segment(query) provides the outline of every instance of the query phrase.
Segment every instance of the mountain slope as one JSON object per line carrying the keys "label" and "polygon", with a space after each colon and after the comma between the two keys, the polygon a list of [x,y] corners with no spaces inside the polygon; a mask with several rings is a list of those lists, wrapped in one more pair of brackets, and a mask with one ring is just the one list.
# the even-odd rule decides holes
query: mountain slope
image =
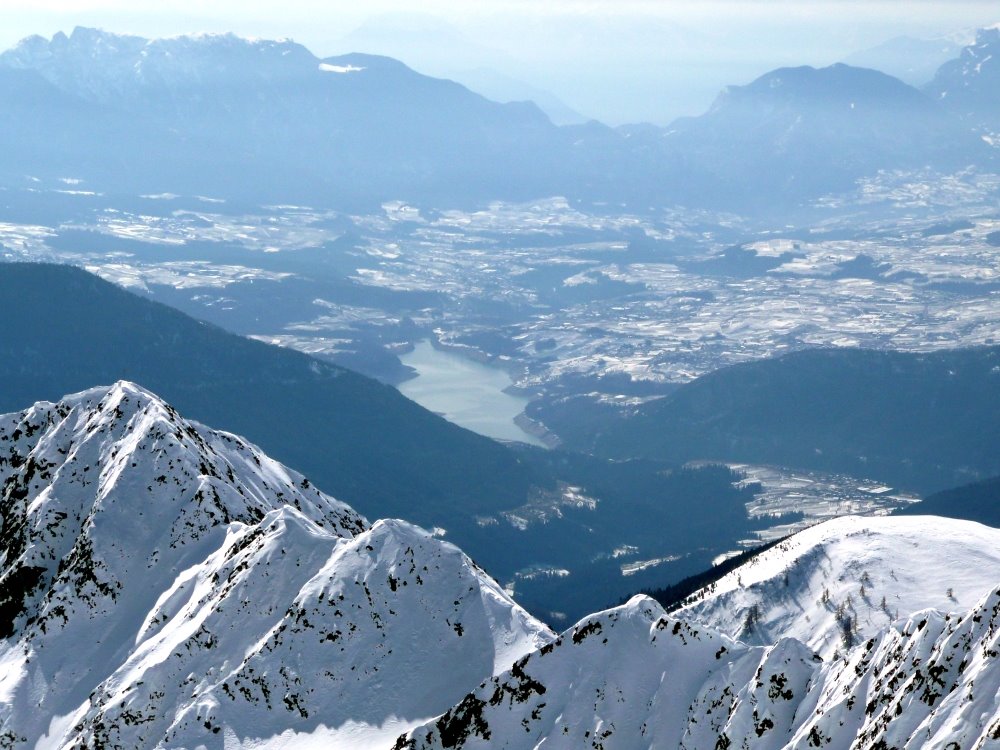
{"label": "mountain slope", "polygon": [[613,551],[627,545],[646,560],[666,559],[656,572],[684,577],[707,566],[712,557],[746,536],[746,505],[753,491],[733,486],[739,477],[719,467],[682,470],[655,462],[619,462],[529,448],[514,449],[452,425],[400,395],[395,389],[299,353],[235,336],[123,290],[78,269],[61,266],[0,264],[0,292],[5,302],[5,325],[0,327],[0,412],[98,384],[129,378],[157,392],[190,417],[246,436],[278,459],[308,473],[319,484],[369,517],[401,517],[429,528],[438,527],[506,585],[518,575],[517,598],[537,612],[564,612],[571,620],[630,593],[647,572],[626,578]]}
{"label": "mountain slope", "polygon": [[548,639],[548,630],[515,605],[498,586],[457,549],[402,521],[381,521],[369,528],[361,517],[241,439],[188,422],[155,396],[129,383],[117,383],[0,418],[3,541],[0,568],[4,640],[0,648],[0,734],[14,746],[30,745],[48,733],[49,747],[152,747],[156,745],[222,747],[234,737],[266,740],[289,733],[349,744],[375,735],[382,725],[403,726],[439,712],[471,685]]}
{"label": "mountain slope", "polygon": [[271,513],[259,525],[230,536],[229,544],[166,590],[150,613],[139,645],[117,671],[101,683],[77,721],[73,733],[94,744],[148,747],[160,742],[179,747],[218,746],[233,736],[244,742],[264,742],[283,736],[348,747],[377,739],[384,730],[427,718],[461,695],[464,688],[499,670],[548,639],[547,629],[518,608],[458,550],[401,521],[381,521],[345,544],[321,534],[289,508]]}
{"label": "mountain slope", "polygon": [[[359,54],[321,60],[293,41],[248,40],[230,34],[186,36],[151,40],[77,27],[70,36],[30,37],[0,56],[0,67],[38,73],[57,89],[92,105],[96,117],[128,113],[137,136],[123,141],[96,137],[90,145],[93,155],[119,162],[136,158],[146,171],[119,175],[92,162],[62,164],[66,174],[96,182],[107,190],[139,189],[287,201],[303,202],[399,199],[529,197],[553,192],[552,169],[537,170],[538,165],[555,166],[569,145],[537,107],[529,104],[495,104],[457,84],[421,75],[389,58]],[[67,123],[34,117],[32,125],[56,140],[73,131]],[[143,158],[143,144],[151,139],[158,143],[158,161]],[[73,127],[89,127],[92,117],[74,120]],[[198,162],[218,165],[218,170],[197,169]],[[163,133],[177,133],[179,138],[164,138]]]}
{"label": "mountain slope", "polygon": [[594,437],[598,453],[614,456],[646,456],[674,460],[714,459],[827,469],[857,476],[871,476],[888,483],[928,492],[952,486],[976,477],[1000,474],[1000,459],[995,450],[1000,434],[1000,347],[980,347],[923,354],[862,350],[810,350],[721,369],[685,385],[664,398],[642,407]]}
{"label": "mountain slope", "polygon": [[393,389],[344,369],[299,354],[234,335],[127,292],[81,270],[67,266],[4,264],[0,269],[0,293],[7,302],[6,323],[0,335],[2,389],[0,410],[8,411],[100,383],[125,378],[140,382],[192,417],[251,438],[282,461],[303,468],[333,492],[369,515],[402,516],[426,525],[439,524],[459,506],[474,512],[521,505],[533,478],[513,454],[495,442],[459,428],[417,406]]}
{"label": "mountain slope", "polygon": [[1000,564],[1000,531],[980,524],[931,516],[892,518],[847,516],[818,524],[797,534],[758,555],[684,601],[676,615],[697,621],[746,642],[764,645],[792,636],[828,660],[836,652],[875,636],[900,616],[930,608],[946,612],[965,612],[975,605],[983,592],[996,583]]}
{"label": "mountain slope", "polygon": [[751,183],[767,201],[777,196],[804,198],[851,188],[859,177],[884,169],[936,168],[950,170],[986,159],[987,150],[962,125],[927,96],[896,79],[876,71],[839,64],[824,68],[782,68],[766,74],[747,85],[727,87],[706,114],[673,122],[662,145],[683,159],[692,172],[693,190],[708,191],[750,199],[745,186]]}
{"label": "mountain slope", "polygon": [[1000,131],[1000,103],[996,94],[1000,86],[1000,26],[978,31],[975,42],[963,49],[957,59],[944,63],[938,70],[933,79],[926,87],[927,92],[941,102],[943,106],[954,112],[978,128],[994,133]]}
{"label": "mountain slope", "polygon": [[1000,475],[978,482],[935,493],[925,498],[918,504],[897,509],[893,515],[931,514],[951,518],[965,519],[1000,528]]}
{"label": "mountain slope", "polygon": [[749,647],[715,631],[663,613],[654,601],[640,596],[621,607],[586,618],[551,644],[518,661],[510,671],[486,681],[440,718],[398,739],[394,750],[426,750],[430,748],[631,748],[644,747],[687,748],[889,748],[994,747],[1000,732],[1000,665],[997,660],[1000,631],[1000,591],[993,591],[964,616],[947,616],[929,610],[902,621],[836,659],[825,661],[795,639],[783,639],[772,645]]}
{"label": "mountain slope", "polygon": [[[58,178],[77,176],[84,172],[95,175],[106,175],[113,171],[121,172],[120,187],[132,187],[135,172],[155,168],[156,155],[143,148],[144,143],[155,140],[165,150],[172,150],[178,141],[176,135],[154,125],[137,128],[136,118],[103,108],[56,87],[35,70],[8,68],[0,65],[0,96],[6,104],[0,114],[0,137],[6,144],[17,144],[17,148],[6,148],[0,159],[0,177],[8,184],[23,186],[26,176]],[[116,143],[117,153],[93,146],[106,142]]]}

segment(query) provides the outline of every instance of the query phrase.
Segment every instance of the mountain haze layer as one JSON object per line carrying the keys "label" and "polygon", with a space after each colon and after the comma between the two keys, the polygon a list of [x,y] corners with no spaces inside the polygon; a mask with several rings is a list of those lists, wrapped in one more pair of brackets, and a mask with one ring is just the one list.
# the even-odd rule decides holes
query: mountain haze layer
{"label": "mountain haze layer", "polygon": [[[557,127],[531,102],[494,103],[454,82],[421,75],[392,58],[356,53],[322,59],[290,40],[247,40],[230,34],[148,39],[77,27],[69,36],[30,37],[0,56],[0,92],[18,117],[0,119],[0,135],[23,146],[0,159],[0,172],[11,185],[23,185],[25,176],[46,180],[81,179],[90,190],[219,196],[256,202],[372,208],[389,199],[423,205],[477,205],[493,200],[528,200],[560,195],[587,202],[632,204],[645,210],[657,203],[736,208],[758,212],[805,207],[820,196],[852,189],[856,180],[886,170],[931,168],[946,171],[990,163],[994,154],[949,107],[896,79],[876,71],[842,65],[778,69],[747,85],[728,87],[704,116],[680,119],[667,128],[644,125],[610,128],[594,121]],[[48,84],[42,101],[13,74],[36,74]]]}
{"label": "mountain haze layer", "polygon": [[[50,40],[32,36],[0,57],[4,69],[37,72],[66,98],[87,103],[72,123],[46,119],[45,138],[73,140],[61,164],[62,175],[87,179],[116,190],[215,194],[275,201],[357,200],[457,195],[448,185],[459,181],[466,191],[478,189],[482,199],[517,193],[521,182],[540,189],[537,167],[551,162],[564,145],[545,116],[530,103],[497,105],[453,82],[425,77],[390,58],[356,54],[320,59],[293,41],[247,40],[233,35],[203,35],[150,40],[77,27],[70,36],[59,33]],[[87,141],[73,131],[99,126],[101,117],[131,124],[132,136],[124,140],[91,139],[92,161],[76,163],[73,156]],[[143,158],[142,146],[157,142],[156,159]],[[196,170],[199,161],[217,165],[218,170]],[[29,151],[20,158],[45,158],[45,154]],[[119,171],[120,165],[137,158],[134,168]],[[45,143],[29,141],[24,145],[42,148]],[[8,91],[15,104],[19,103],[16,90]],[[98,159],[110,160],[103,170]]]}
{"label": "mountain haze layer", "polygon": [[948,36],[928,39],[900,36],[888,40],[874,47],[854,53],[844,59],[845,63],[858,67],[874,69],[895,77],[915,87],[924,86],[933,78],[940,66],[959,56],[965,43],[956,37]]}
{"label": "mountain haze layer", "polygon": [[857,179],[884,169],[936,168],[950,171],[987,158],[989,150],[931,98],[895,78],[873,70],[838,64],[824,68],[801,67],[777,69],[744,86],[729,86],[703,116],[676,121],[663,137],[664,144],[683,158],[697,180],[692,187],[731,196],[745,195],[750,185],[768,198],[793,195],[808,196],[850,189]]}

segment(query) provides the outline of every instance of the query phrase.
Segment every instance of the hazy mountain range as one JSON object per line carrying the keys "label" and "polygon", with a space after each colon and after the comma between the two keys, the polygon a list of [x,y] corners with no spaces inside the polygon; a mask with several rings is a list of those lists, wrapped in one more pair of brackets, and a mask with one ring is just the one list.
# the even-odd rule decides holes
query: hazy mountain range
{"label": "hazy mountain range", "polygon": [[[766,208],[771,201],[787,206],[851,187],[855,179],[881,170],[926,167],[947,170],[992,161],[993,153],[970,129],[970,114],[992,106],[969,92],[959,117],[938,92],[949,73],[927,95],[885,74],[840,65],[820,70],[806,68],[777,70],[746,86],[727,89],[707,114],[659,129],[654,126],[610,128],[595,123],[557,127],[532,103],[496,104],[450,81],[426,77],[391,59],[357,54],[321,59],[293,42],[242,39],[226,35],[149,40],[78,28],[70,36],[32,37],[0,56],[5,113],[3,137],[22,146],[0,160],[8,184],[23,184],[24,177],[82,179],[88,190],[217,194],[260,201],[355,204],[396,198],[436,205],[495,199],[525,199],[560,194],[584,200]],[[989,31],[962,56],[983,54]]]}
{"label": "hazy mountain range", "polygon": [[903,36],[895,37],[871,48],[853,53],[845,58],[844,62],[852,66],[874,69],[895,77],[912,86],[921,87],[929,83],[942,65],[958,57],[963,49],[972,39],[962,39],[963,35],[953,35],[937,38],[925,39]]}
{"label": "hazy mountain range", "polygon": [[973,44],[964,48],[958,58],[943,64],[926,88],[929,94],[936,98],[947,108],[975,127],[995,134],[1000,128],[1000,106],[995,95],[1000,79],[1000,64],[996,57],[1000,50],[1000,28],[995,27],[979,31]]}

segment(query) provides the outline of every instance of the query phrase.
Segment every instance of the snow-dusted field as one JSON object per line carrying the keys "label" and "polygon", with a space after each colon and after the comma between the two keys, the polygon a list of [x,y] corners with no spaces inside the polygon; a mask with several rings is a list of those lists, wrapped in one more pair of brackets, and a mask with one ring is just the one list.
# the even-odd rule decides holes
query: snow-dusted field
{"label": "snow-dusted field", "polygon": [[[659,207],[642,215],[591,210],[557,198],[522,204],[494,204],[475,210],[417,208],[398,201],[386,203],[379,214],[352,215],[301,206],[264,206],[253,212],[180,196],[146,197],[143,211],[96,203],[46,225],[0,224],[0,256],[6,259],[57,260],[81,264],[126,287],[146,291],[178,290],[188,312],[214,307],[232,326],[297,348],[334,356],[372,335],[387,352],[430,335],[447,345],[490,359],[502,357],[520,387],[544,391],[565,376],[625,373],[644,380],[682,382],[722,366],[810,346],[860,346],[918,351],[995,342],[1000,321],[1000,272],[991,238],[1000,228],[995,199],[1000,183],[995,175],[970,172],[953,175],[885,174],[862,182],[855,194],[828,199],[810,224],[792,229],[759,226],[747,218]],[[337,277],[354,289],[349,299],[316,294],[290,313],[279,306],[250,322],[230,292],[272,294],[276,288],[327,273],[334,257]],[[725,251],[737,245],[770,264],[747,273],[723,262]],[[377,303],[415,293],[414,302]],[[496,331],[504,343],[478,334]],[[419,328],[401,326],[404,317]]]}

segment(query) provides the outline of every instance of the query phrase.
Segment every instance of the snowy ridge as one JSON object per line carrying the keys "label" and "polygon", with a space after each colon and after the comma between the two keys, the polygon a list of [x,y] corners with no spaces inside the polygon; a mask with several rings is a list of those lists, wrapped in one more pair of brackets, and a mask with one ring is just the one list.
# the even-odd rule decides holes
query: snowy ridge
{"label": "snowy ridge", "polygon": [[[211,431],[187,421],[161,400],[133,384],[120,382],[109,388],[97,388],[68,397],[57,404],[40,403],[23,412],[0,417],[0,481],[3,487],[2,563],[4,580],[15,574],[24,579],[32,569],[40,590],[49,590],[28,627],[68,620],[72,611],[62,612],[56,600],[75,609],[83,602],[95,610],[129,595],[133,574],[142,588],[150,582],[141,570],[200,559],[202,548],[215,549],[230,522],[257,523],[272,509],[291,504],[318,525],[338,535],[352,535],[365,527],[364,520],[350,508],[322,494],[303,477],[268,458],[255,447],[233,435]],[[11,634],[18,612],[0,622],[7,636]],[[19,603],[26,608],[33,596]]]}
{"label": "snowy ridge", "polygon": [[151,86],[164,87],[166,91],[178,92],[202,83],[224,80],[227,74],[240,81],[255,76],[263,80],[279,79],[291,70],[301,71],[315,68],[316,58],[305,48],[287,39],[272,40],[250,39],[231,34],[194,34],[148,40],[142,37],[118,34],[85,27],[76,27],[69,36],[60,31],[49,40],[37,35],[23,40],[10,50],[0,54],[0,64],[14,68],[36,70],[51,83],[64,90],[92,101],[118,106],[129,97],[141,96]]}
{"label": "snowy ridge", "polygon": [[442,717],[398,739],[393,750],[426,750],[432,748],[658,748],[832,748],[997,748],[1000,744],[1000,589],[986,595],[972,611],[961,617],[929,611],[912,616],[834,659],[824,660],[795,639],[783,639],[770,646],[746,646],[708,628],[665,614],[652,600],[638,596],[622,607],[586,618],[551,644],[517,662],[510,671],[485,682]]}
{"label": "snowy ridge", "polygon": [[844,517],[827,521],[794,535],[691,596],[676,614],[706,624],[737,639],[754,644],[770,644],[784,637],[794,637],[827,659],[842,648],[870,639],[899,618],[920,610],[933,608],[945,612],[965,612],[975,605],[982,593],[1000,580],[1000,531],[971,521],[925,516],[905,517]]}
{"label": "snowy ridge", "polygon": [[376,731],[388,721],[405,727],[433,715],[475,683],[547,640],[547,633],[524,612],[513,607],[492,580],[480,586],[479,574],[457,549],[408,524],[383,520],[348,542],[321,533],[294,510],[287,508],[271,513],[262,524],[235,534],[226,547],[163,595],[149,617],[144,640],[126,664],[100,686],[75,730],[90,745],[150,747],[162,743],[170,747],[221,746],[226,735],[251,744],[277,740],[290,729],[305,737],[318,733],[326,743],[355,745],[359,740],[357,727],[345,738],[334,730],[353,723]]}
{"label": "snowy ridge", "polygon": [[235,747],[245,740],[257,747],[301,747],[320,737],[326,746],[361,746],[388,729],[389,737],[445,709],[470,687],[551,638],[549,631],[513,603],[498,586],[457,549],[402,521],[380,521],[370,528],[360,516],[237,437],[189,423],[158,398],[130,383],[119,383],[0,418],[1,537],[0,576],[0,747],[45,747]]}

